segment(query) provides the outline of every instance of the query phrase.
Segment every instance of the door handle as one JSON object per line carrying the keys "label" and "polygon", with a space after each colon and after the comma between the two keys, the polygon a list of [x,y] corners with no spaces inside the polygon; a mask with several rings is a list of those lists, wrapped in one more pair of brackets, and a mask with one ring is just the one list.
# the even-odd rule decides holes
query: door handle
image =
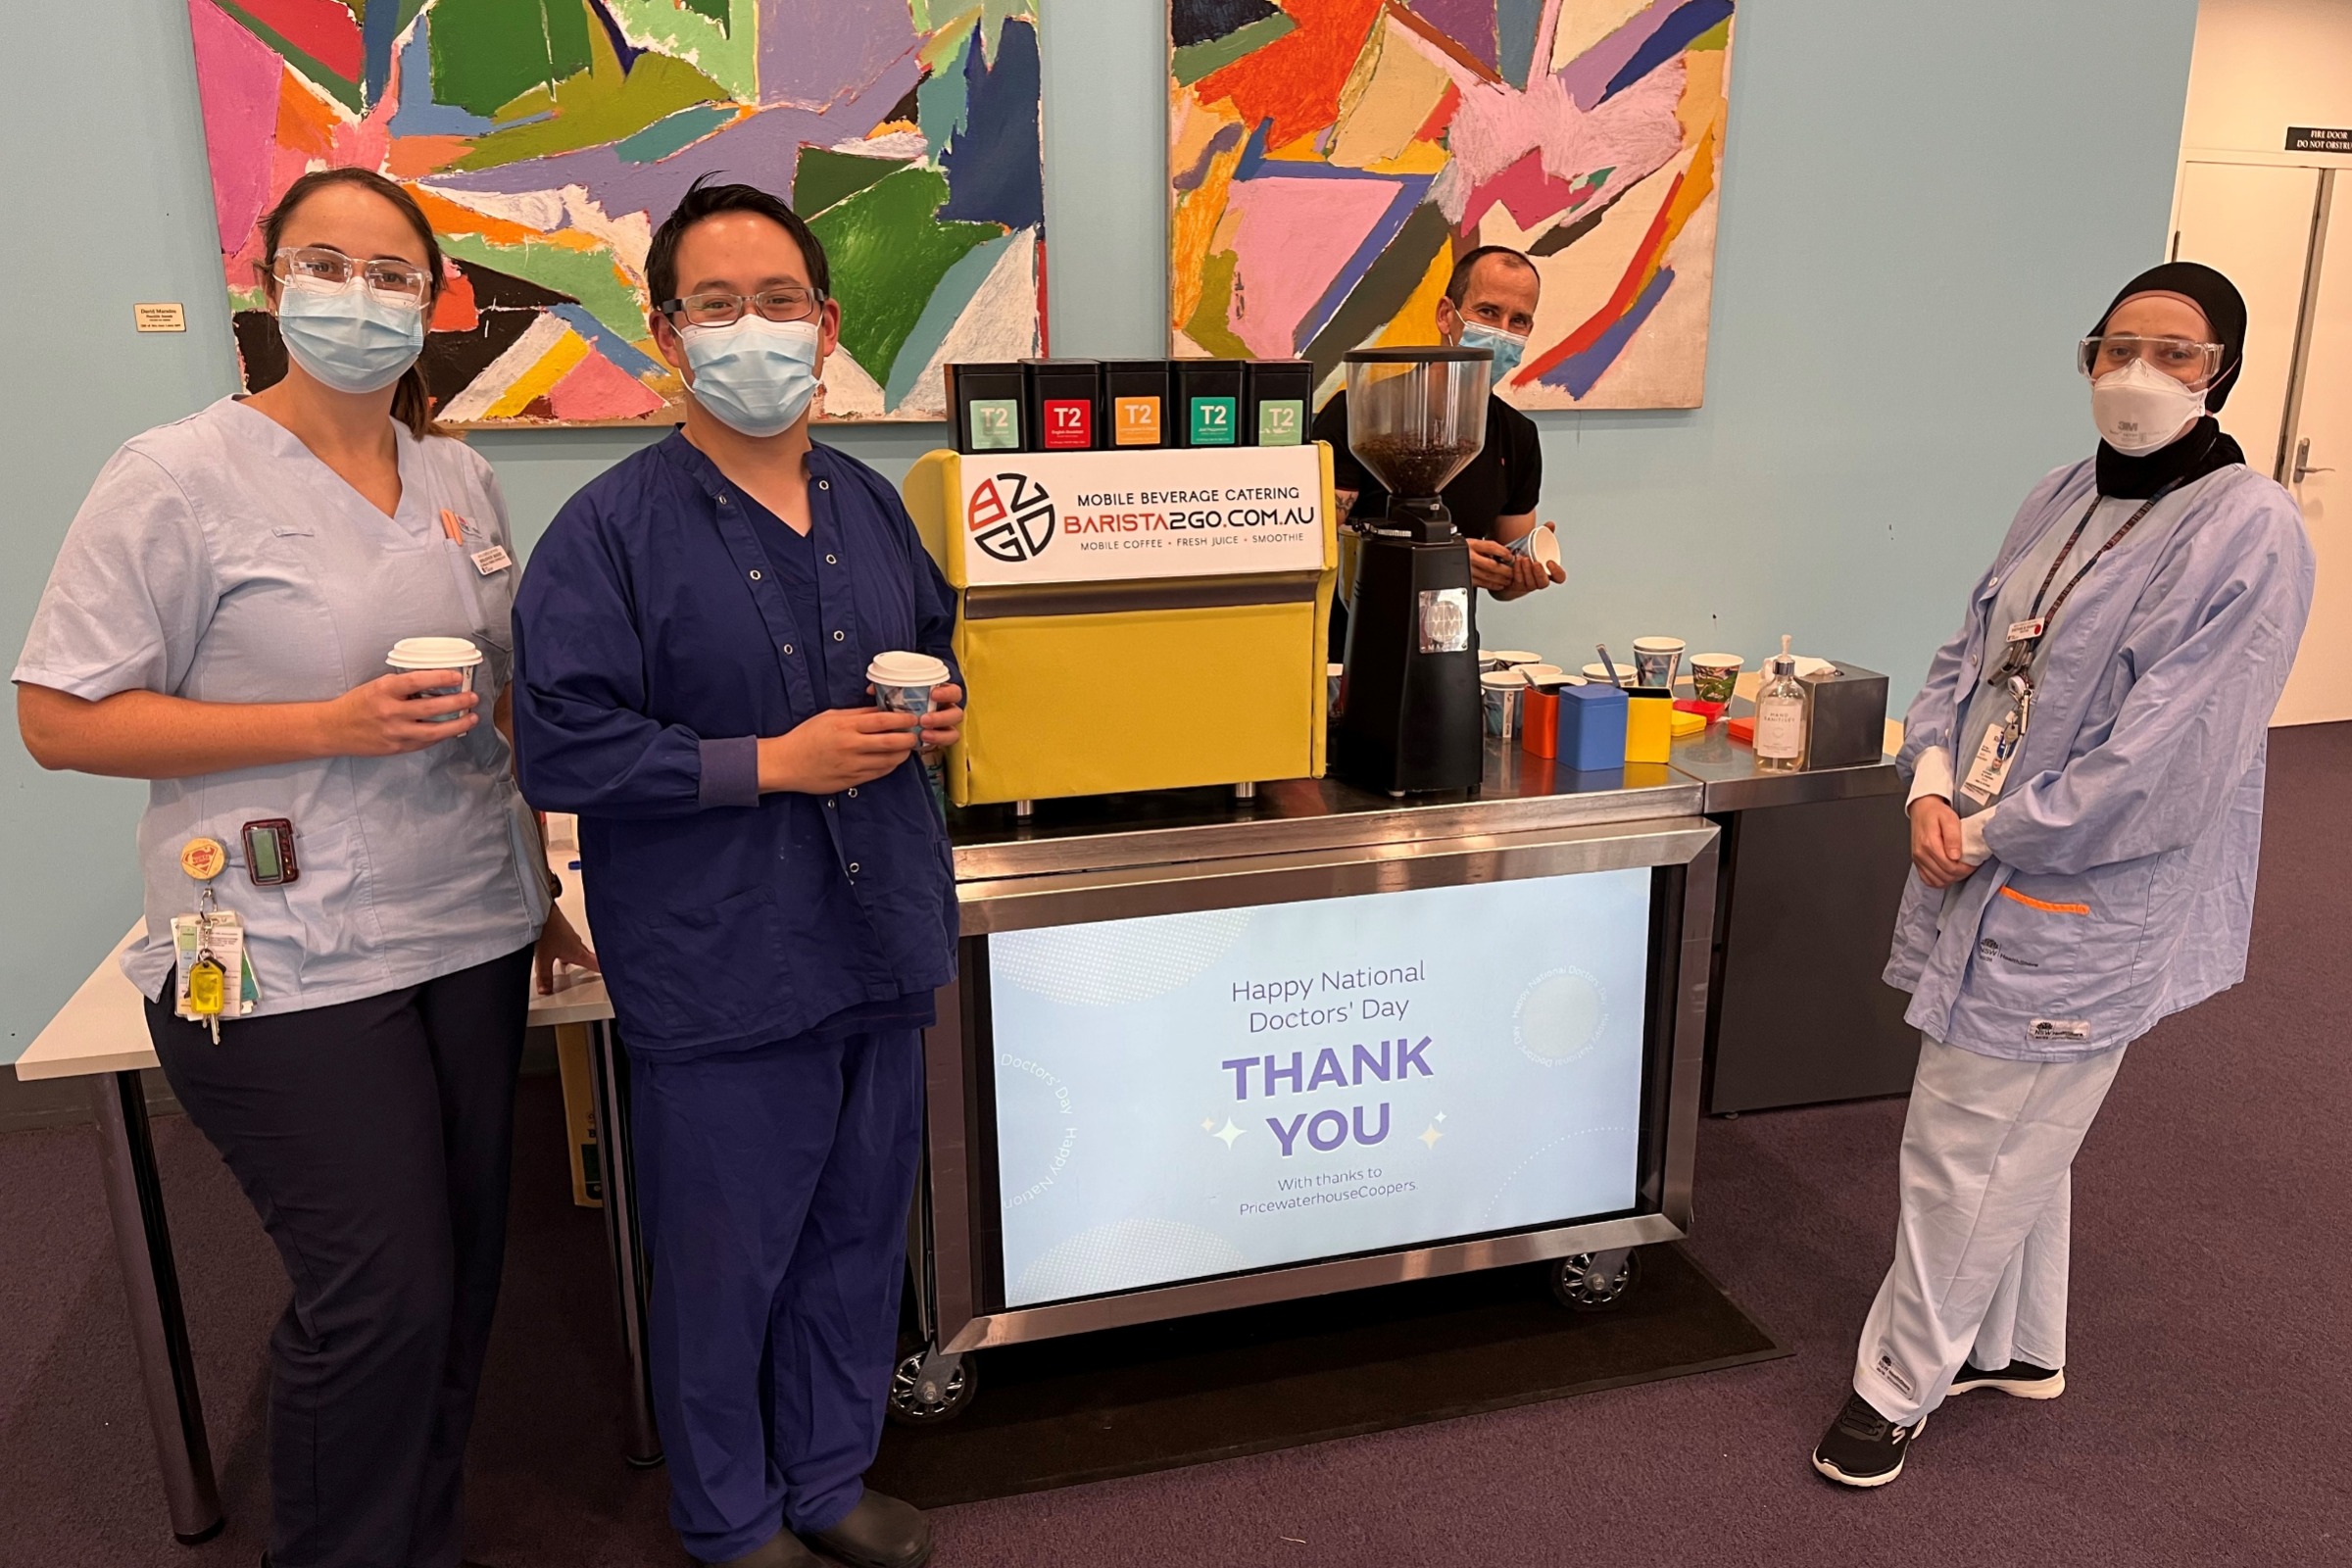
{"label": "door handle", "polygon": [[2332,467],[2315,467],[2309,465],[2311,441],[2307,436],[2299,440],[2291,481],[2300,484],[2307,474],[2334,472]]}

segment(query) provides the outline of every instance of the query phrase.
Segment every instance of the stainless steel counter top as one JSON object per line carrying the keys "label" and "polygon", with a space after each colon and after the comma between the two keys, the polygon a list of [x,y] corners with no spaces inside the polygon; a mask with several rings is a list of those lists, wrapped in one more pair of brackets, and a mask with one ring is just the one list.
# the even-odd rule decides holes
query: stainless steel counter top
{"label": "stainless steel counter top", "polygon": [[1402,843],[1598,825],[1894,793],[1901,787],[1891,764],[1782,774],[1757,771],[1751,749],[1730,739],[1721,724],[1675,744],[1671,765],[1634,764],[1608,772],[1578,773],[1527,755],[1516,745],[1487,744],[1485,779],[1477,792],[1391,798],[1330,778],[1266,782],[1247,801],[1217,787],[1038,802],[1032,819],[1018,822],[1007,805],[950,810],[949,823],[958,883],[1390,843]]}
{"label": "stainless steel counter top", "polygon": [[1264,782],[1253,799],[1240,800],[1223,787],[1038,802],[1032,819],[1018,822],[1007,805],[949,811],[958,882],[1380,844],[1435,840],[1700,814],[1704,795],[1699,782],[1663,765],[1633,765],[1616,772],[1578,774],[1492,742],[1486,748],[1487,774],[1478,792],[1390,798],[1330,778]]}
{"label": "stainless steel counter top", "polygon": [[1704,812],[1715,814],[1747,809],[1901,793],[1902,785],[1890,759],[1872,764],[1832,769],[1768,772],[1757,768],[1752,747],[1730,739],[1726,726],[1718,722],[1699,734],[1674,742],[1671,765],[1676,771],[1704,785]]}

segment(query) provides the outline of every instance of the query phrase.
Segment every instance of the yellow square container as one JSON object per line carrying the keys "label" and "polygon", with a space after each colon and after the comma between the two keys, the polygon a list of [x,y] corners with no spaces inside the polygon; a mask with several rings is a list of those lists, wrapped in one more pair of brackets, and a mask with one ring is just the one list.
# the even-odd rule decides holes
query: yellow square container
{"label": "yellow square container", "polygon": [[1674,710],[1671,693],[1659,688],[1637,688],[1629,693],[1626,755],[1627,762],[1665,763],[1670,760]]}

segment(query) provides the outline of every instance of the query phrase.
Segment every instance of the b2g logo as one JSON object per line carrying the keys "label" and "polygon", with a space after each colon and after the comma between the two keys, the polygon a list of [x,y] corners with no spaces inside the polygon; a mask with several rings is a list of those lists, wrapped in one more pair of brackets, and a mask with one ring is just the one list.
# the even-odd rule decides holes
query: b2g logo
{"label": "b2g logo", "polygon": [[1041,555],[1055,535],[1056,519],[1053,500],[1044,486],[1018,471],[1005,471],[985,480],[972,493],[966,523],[975,544],[991,559],[1010,564],[1020,564]]}

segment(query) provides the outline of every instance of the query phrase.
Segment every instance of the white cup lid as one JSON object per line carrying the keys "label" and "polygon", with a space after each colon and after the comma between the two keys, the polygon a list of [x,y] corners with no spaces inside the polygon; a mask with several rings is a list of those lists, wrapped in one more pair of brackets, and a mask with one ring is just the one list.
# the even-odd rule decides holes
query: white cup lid
{"label": "white cup lid", "polygon": [[1671,637],[1642,637],[1635,639],[1633,646],[1637,651],[1655,653],[1681,653],[1687,646],[1683,639]]}
{"label": "white cup lid", "polygon": [[[1609,681],[1612,677],[1610,669],[1595,661],[1583,666],[1583,672],[1586,676],[1595,680]],[[1630,679],[1638,674],[1636,665],[1620,663],[1615,666],[1616,675]]]}
{"label": "white cup lid", "polygon": [[945,662],[931,656],[912,652],[895,651],[878,654],[869,664],[866,674],[868,680],[878,686],[912,687],[934,686],[949,681],[951,671]]}
{"label": "white cup lid", "polygon": [[1691,655],[1689,662],[1694,666],[1706,665],[1713,666],[1743,666],[1743,660],[1741,656],[1718,653]]}
{"label": "white cup lid", "polygon": [[479,663],[483,657],[477,646],[466,638],[449,636],[423,636],[405,638],[396,643],[386,658],[386,663],[396,668],[413,669],[460,669]]}
{"label": "white cup lid", "polygon": [[1327,665],[1327,677],[1334,677],[1343,675],[1346,667],[1344,662],[1330,662]]}
{"label": "white cup lid", "polygon": [[1504,665],[1529,665],[1543,662],[1542,656],[1534,652],[1513,650],[1488,650],[1482,652],[1482,659]]}
{"label": "white cup lid", "polygon": [[1486,672],[1481,677],[1481,685],[1490,689],[1507,690],[1520,688],[1526,684],[1527,674],[1523,668],[1514,667],[1501,670]]}
{"label": "white cup lid", "polygon": [[1555,532],[1550,528],[1539,525],[1530,534],[1529,556],[1541,564],[1551,565],[1559,564],[1562,559]]}
{"label": "white cup lid", "polygon": [[1555,683],[1565,678],[1565,672],[1559,665],[1547,663],[1537,663],[1520,668],[1521,675],[1531,684],[1551,682]]}

